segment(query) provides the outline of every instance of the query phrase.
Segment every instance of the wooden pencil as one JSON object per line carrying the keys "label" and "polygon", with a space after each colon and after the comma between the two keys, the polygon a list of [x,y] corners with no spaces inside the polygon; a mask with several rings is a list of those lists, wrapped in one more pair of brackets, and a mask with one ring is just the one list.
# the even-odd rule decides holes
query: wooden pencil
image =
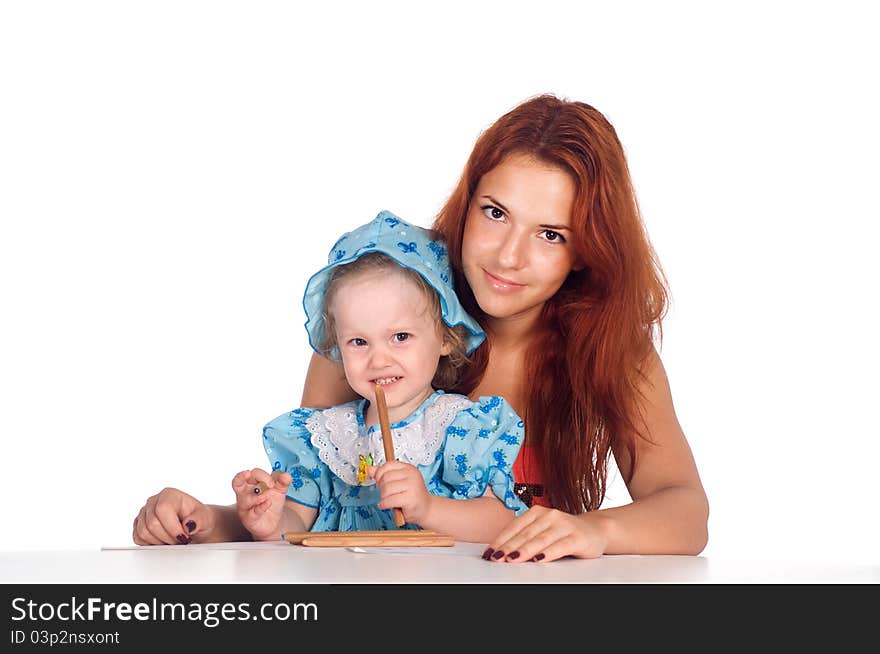
{"label": "wooden pencil", "polygon": [[354,546],[369,547],[423,547],[427,546],[444,547],[454,546],[454,540],[452,536],[440,534],[402,538],[397,536],[402,531],[387,531],[385,535],[363,536],[355,533],[337,532],[336,537],[309,537],[302,540],[301,545],[308,547],[350,547]]}
{"label": "wooden pencil", "polygon": [[[256,495],[266,491],[268,487],[265,483],[261,481],[255,487],[253,491]],[[284,472],[281,470],[274,470],[271,474],[273,481],[277,481],[278,477]]]}
{"label": "wooden pencil", "polygon": [[[396,458],[394,451],[385,395],[381,385],[376,384],[375,389],[376,402],[380,425],[386,462],[394,461]],[[394,506],[393,511],[395,525],[401,528],[405,523],[405,519],[402,510]]]}
{"label": "wooden pencil", "polygon": [[287,532],[282,535],[282,539],[292,544],[301,544],[304,539],[308,538],[312,539],[325,538],[337,539],[341,536],[346,538],[375,537],[384,537],[390,534],[394,538],[404,541],[409,539],[439,536],[444,536],[437,532],[426,530],[363,530],[359,531],[339,532],[336,531],[320,532]]}

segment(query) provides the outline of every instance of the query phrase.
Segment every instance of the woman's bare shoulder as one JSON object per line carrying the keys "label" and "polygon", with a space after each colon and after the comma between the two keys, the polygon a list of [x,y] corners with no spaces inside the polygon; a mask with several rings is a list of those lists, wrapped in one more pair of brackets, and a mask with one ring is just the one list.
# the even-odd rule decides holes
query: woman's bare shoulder
{"label": "woman's bare shoulder", "polygon": [[672,399],[670,386],[665,367],[656,349],[651,347],[639,369],[640,375],[638,389],[642,399],[646,403],[658,405],[671,404]]}

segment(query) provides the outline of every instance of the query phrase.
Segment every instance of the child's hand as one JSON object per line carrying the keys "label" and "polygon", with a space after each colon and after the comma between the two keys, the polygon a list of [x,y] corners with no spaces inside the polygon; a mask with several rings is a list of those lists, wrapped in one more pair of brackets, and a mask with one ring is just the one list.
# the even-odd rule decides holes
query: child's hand
{"label": "child's hand", "polygon": [[426,521],[431,507],[432,497],[428,492],[420,471],[413,465],[399,461],[390,461],[378,467],[372,466],[368,467],[367,472],[376,482],[381,494],[381,499],[378,505],[379,509],[391,509],[396,507],[402,509],[406,522],[420,525]]}
{"label": "child's hand", "polygon": [[[289,473],[280,473],[276,479],[262,469],[256,468],[249,471],[241,471],[232,479],[232,486],[237,498],[237,511],[242,524],[252,535],[255,541],[280,539],[280,524],[285,502],[286,492],[292,480]],[[253,491],[261,481],[267,487],[258,494]]]}

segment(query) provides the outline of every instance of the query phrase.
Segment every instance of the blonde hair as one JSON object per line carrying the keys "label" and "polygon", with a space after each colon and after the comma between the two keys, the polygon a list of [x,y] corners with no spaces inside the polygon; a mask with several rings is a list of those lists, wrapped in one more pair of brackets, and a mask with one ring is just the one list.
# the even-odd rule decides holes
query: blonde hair
{"label": "blonde hair", "polygon": [[318,346],[322,355],[336,362],[341,361],[335,331],[335,319],[330,309],[334,295],[345,280],[365,272],[395,271],[399,273],[415,284],[422,293],[428,303],[428,308],[437,325],[438,332],[442,340],[449,348],[449,354],[441,356],[438,366],[432,381],[432,387],[446,390],[456,385],[459,381],[466,365],[470,363],[466,347],[467,329],[464,325],[450,326],[442,318],[439,295],[420,274],[414,270],[401,265],[385,254],[374,252],[360,257],[353,262],[336,267],[330,273],[324,293],[322,311],[324,324],[323,337]]}

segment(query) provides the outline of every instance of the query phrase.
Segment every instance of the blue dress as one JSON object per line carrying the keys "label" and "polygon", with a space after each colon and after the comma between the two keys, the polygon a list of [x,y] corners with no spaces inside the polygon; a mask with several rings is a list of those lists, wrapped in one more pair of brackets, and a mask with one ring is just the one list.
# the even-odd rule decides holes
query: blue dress
{"label": "blue dress", "polygon": [[[281,469],[290,473],[293,479],[286,494],[289,499],[319,510],[312,531],[340,531],[396,529],[391,510],[377,508],[381,493],[371,477],[359,482],[357,472],[361,457],[371,456],[373,466],[386,462],[379,424],[366,429],[364,417],[367,401],[363,399],[326,409],[299,408],[276,418],[263,428],[263,443],[273,470]],[[415,465],[421,472],[429,493],[447,498],[468,499],[482,496],[490,484],[496,496],[518,516],[528,508],[515,494],[512,467],[523,441],[524,429],[522,420],[504,399],[499,397],[481,397],[476,403],[465,396],[436,391],[407,418],[390,426],[396,459]],[[406,524],[406,528],[417,529],[417,525]]]}

